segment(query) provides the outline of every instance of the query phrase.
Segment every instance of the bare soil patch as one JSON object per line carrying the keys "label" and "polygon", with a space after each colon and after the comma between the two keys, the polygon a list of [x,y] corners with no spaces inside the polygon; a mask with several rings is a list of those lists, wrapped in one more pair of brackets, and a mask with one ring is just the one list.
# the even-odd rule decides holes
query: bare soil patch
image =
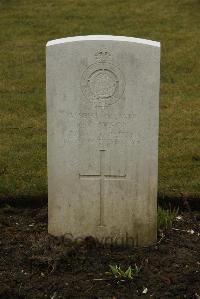
{"label": "bare soil patch", "polygon": [[[200,216],[196,214],[183,212],[180,219],[174,221],[172,229],[166,232],[162,239],[158,239],[158,243],[150,247],[128,249],[107,247],[97,243],[94,239],[88,238],[78,245],[63,238],[51,237],[47,232],[47,208],[20,208],[5,206],[1,208],[0,219],[0,229],[1,233],[0,242],[0,298],[4,299],[27,298],[49,298],[53,299],[64,298],[101,298],[105,299],[138,298],[200,298],[200,244],[199,240]],[[124,270],[136,264],[142,267],[140,272],[134,279],[126,281],[118,280],[105,274],[109,269],[109,265],[118,265]]]}

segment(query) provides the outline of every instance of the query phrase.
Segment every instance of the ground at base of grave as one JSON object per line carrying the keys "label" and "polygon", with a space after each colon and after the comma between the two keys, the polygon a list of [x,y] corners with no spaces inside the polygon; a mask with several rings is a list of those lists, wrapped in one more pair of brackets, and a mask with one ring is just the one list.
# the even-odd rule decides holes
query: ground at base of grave
{"label": "ground at base of grave", "polygon": [[[52,299],[65,298],[101,298],[105,299],[138,298],[200,298],[200,244],[199,239],[200,215],[194,212],[190,213],[184,212],[173,221],[173,227],[158,239],[158,243],[150,247],[129,249],[121,248],[111,248],[98,244],[94,239],[89,238],[80,244],[76,244],[61,238],[56,238],[47,234],[47,208],[16,208],[9,206],[3,206],[0,213],[0,229],[1,233],[0,246],[1,251],[0,260],[0,298],[4,299],[27,298],[48,298]],[[127,280],[114,278],[105,273],[109,270],[109,265],[118,265],[124,270],[130,266],[134,267],[136,263],[142,269],[133,279]]]}

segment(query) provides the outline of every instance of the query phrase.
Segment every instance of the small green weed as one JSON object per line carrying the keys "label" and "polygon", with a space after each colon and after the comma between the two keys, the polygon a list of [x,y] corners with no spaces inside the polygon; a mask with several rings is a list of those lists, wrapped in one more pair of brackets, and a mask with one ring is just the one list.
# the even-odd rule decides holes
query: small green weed
{"label": "small green weed", "polygon": [[138,267],[135,263],[135,265],[133,269],[130,265],[126,271],[123,271],[120,266],[114,265],[116,266],[110,265],[109,264],[110,270],[109,272],[106,272],[106,274],[111,275],[120,280],[128,279],[132,279],[131,280],[140,272],[141,268],[142,267]]}
{"label": "small green weed", "polygon": [[168,230],[169,229],[172,227],[172,223],[174,219],[178,214],[178,208],[176,209],[171,209],[171,208],[166,210],[161,208],[162,207],[158,207],[158,218],[157,223],[158,227],[158,231]]}

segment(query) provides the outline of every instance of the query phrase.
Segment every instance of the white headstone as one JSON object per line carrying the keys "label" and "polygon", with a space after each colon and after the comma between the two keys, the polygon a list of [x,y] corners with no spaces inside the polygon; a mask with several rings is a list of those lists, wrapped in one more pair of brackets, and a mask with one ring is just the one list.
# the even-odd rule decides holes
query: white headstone
{"label": "white headstone", "polygon": [[49,233],[58,236],[66,234],[74,239],[92,236],[103,242],[130,245],[147,245],[156,241],[157,205],[158,134],[159,112],[160,51],[160,43],[147,40],[128,37],[106,36],[82,36],[59,39],[47,43],[47,106],[48,128],[48,185],[49,207]]}

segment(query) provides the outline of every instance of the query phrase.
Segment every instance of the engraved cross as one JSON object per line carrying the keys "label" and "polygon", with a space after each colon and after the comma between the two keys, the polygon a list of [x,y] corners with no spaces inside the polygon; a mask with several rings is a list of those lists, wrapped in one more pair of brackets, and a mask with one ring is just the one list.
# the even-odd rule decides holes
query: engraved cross
{"label": "engraved cross", "polygon": [[105,197],[104,182],[108,180],[122,180],[126,178],[126,175],[111,175],[105,174],[105,150],[100,150],[100,173],[96,175],[83,175],[79,174],[80,179],[87,180],[99,180],[100,185],[99,190],[100,208],[99,222],[98,226],[105,226],[104,223],[104,203]]}

